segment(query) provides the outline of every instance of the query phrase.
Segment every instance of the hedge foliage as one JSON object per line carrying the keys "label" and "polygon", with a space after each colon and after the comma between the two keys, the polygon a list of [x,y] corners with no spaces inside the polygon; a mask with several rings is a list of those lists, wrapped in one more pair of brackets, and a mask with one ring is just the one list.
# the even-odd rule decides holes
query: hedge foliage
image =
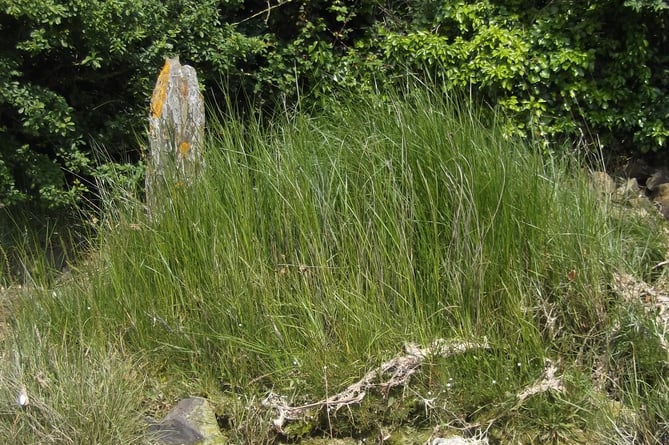
{"label": "hedge foliage", "polygon": [[32,202],[55,207],[72,203],[89,191],[92,178],[126,170],[109,168],[112,163],[138,162],[144,137],[147,109],[155,78],[166,56],[177,56],[197,69],[210,102],[221,101],[226,93],[271,109],[274,105],[317,104],[340,88],[375,94],[388,84],[405,81],[407,77],[424,78],[445,89],[466,89],[502,109],[511,117],[508,133],[540,137],[547,147],[585,135],[597,136],[606,149],[644,152],[664,150],[669,134],[669,10],[666,2],[658,0],[608,0],[570,1],[492,0],[470,1],[426,0],[383,1],[379,0],[208,0],[147,2],[142,0],[0,0],[0,170],[0,207]]}
{"label": "hedge foliage", "polygon": [[429,19],[405,33],[389,32],[384,47],[386,57],[409,65],[410,69],[428,69],[450,88],[474,86],[514,117],[512,132],[524,133],[530,128],[548,145],[566,137],[579,137],[581,132],[590,137],[598,135],[605,148],[625,148],[641,152],[655,151],[664,148],[669,132],[668,16],[666,3],[659,1],[488,1],[475,2],[455,1],[424,2],[424,17]]}

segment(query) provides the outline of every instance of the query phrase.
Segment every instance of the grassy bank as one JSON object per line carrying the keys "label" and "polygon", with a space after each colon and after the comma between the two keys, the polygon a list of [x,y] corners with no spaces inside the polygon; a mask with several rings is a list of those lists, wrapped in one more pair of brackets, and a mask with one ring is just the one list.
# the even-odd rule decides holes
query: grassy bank
{"label": "grassy bank", "polygon": [[[527,145],[502,138],[496,118],[458,103],[418,93],[404,100],[344,101],[317,115],[300,113],[264,124],[223,117],[211,127],[206,174],[194,183],[167,184],[163,208],[149,219],[141,203],[116,190],[114,204],[101,226],[97,247],[66,281],[11,299],[11,328],[6,338],[0,368],[0,443],[132,443],[140,438],[143,415],[158,414],[183,395],[198,394],[210,398],[233,442],[272,443],[278,436],[271,429],[272,412],[258,402],[271,390],[296,406],[323,399],[360,379],[366,372],[402,352],[405,342],[428,345],[437,339],[488,346],[446,358],[430,355],[410,382],[386,393],[372,390],[360,404],[287,425],[283,432],[290,438],[317,435],[373,437],[402,425],[488,432],[491,439],[524,443],[626,443],[635,437],[654,444],[666,439],[669,407],[667,357],[651,320],[612,292],[613,272],[625,271],[652,281],[651,267],[665,258],[660,223],[614,212],[569,162],[541,157]],[[554,365],[559,385],[524,398],[518,395],[546,377],[547,364]],[[23,384],[34,403],[23,410],[14,401]]]}

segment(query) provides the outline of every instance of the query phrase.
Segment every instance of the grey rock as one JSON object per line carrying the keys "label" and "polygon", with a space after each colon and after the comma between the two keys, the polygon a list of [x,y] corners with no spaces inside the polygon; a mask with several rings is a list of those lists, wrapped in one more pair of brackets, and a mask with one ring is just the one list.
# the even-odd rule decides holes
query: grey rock
{"label": "grey rock", "polygon": [[632,178],[627,180],[624,184],[617,188],[615,194],[615,198],[619,201],[624,202],[641,197],[642,190],[638,183],[637,178]]}
{"label": "grey rock", "polygon": [[660,205],[660,209],[665,218],[669,219],[669,183],[664,183],[656,186],[654,190],[652,198],[654,202]]}
{"label": "grey rock", "polygon": [[147,203],[152,214],[163,208],[168,208],[166,203],[161,201],[161,190],[165,184],[176,184],[179,180],[188,183],[196,178],[205,166],[203,154],[205,123],[205,107],[203,97],[200,91],[196,70],[188,65],[181,65],[177,56],[176,57],[167,59],[158,77],[151,100],[149,120],[149,136],[150,154],[145,177]]}
{"label": "grey rock", "polygon": [[204,438],[199,432],[185,421],[181,419],[164,419],[163,421],[149,425],[148,431],[160,444],[169,445],[193,445],[201,443]]}
{"label": "grey rock", "polygon": [[656,192],[661,185],[664,184],[669,183],[669,172],[665,170],[658,170],[649,177],[646,182],[646,188],[652,192]]}
{"label": "grey rock", "polygon": [[594,188],[599,192],[606,195],[611,195],[616,192],[616,187],[615,182],[610,175],[605,172],[601,171],[595,171],[591,173],[591,181]]}
{"label": "grey rock", "polygon": [[181,400],[160,422],[149,422],[148,431],[150,436],[160,445],[225,445],[225,440],[218,426],[214,412],[206,399],[197,396]]}

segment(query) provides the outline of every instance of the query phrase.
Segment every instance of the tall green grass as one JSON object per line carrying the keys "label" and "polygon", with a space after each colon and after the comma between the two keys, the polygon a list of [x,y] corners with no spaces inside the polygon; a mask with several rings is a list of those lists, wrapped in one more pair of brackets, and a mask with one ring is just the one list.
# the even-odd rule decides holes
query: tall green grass
{"label": "tall green grass", "polygon": [[[367,370],[400,352],[405,341],[428,343],[438,338],[487,341],[491,349],[431,363],[429,378],[418,379],[419,390],[435,395],[430,409],[411,410],[411,402],[384,420],[451,423],[457,416],[482,421],[498,416],[494,426],[506,437],[550,437],[555,421],[569,433],[595,434],[592,419],[607,419],[604,407],[592,407],[590,371],[603,353],[620,313],[610,286],[613,271],[626,270],[641,274],[663,258],[661,234],[631,216],[621,223],[607,209],[608,204],[567,160],[542,156],[525,143],[504,139],[496,114],[418,91],[402,99],[343,100],[327,110],[309,115],[300,112],[268,123],[222,115],[210,125],[206,172],[200,179],[165,185],[162,208],[147,212],[141,203],[129,200],[103,221],[98,250],[70,281],[13,305],[14,333],[6,347],[44,358],[44,362],[8,361],[0,373],[3,382],[22,369],[22,382],[51,402],[71,407],[76,398],[98,396],[82,387],[66,402],[39,388],[34,372],[51,373],[52,386],[72,390],[78,375],[105,380],[112,386],[132,376],[81,365],[108,356],[140,360],[152,389],[144,397],[155,402],[156,392],[220,394],[230,390],[251,397],[273,390],[298,403],[319,399],[360,378]],[[510,409],[516,392],[539,377],[547,357],[559,363],[575,389],[556,400],[547,394],[531,400],[546,417]],[[336,431],[340,434],[365,434],[376,424],[361,415]],[[21,423],[25,413],[5,407],[0,410],[0,424]],[[0,441],[31,443],[12,434],[0,432]],[[99,432],[90,431],[96,443],[117,443]],[[124,399],[123,408],[129,419],[139,407]],[[125,436],[136,434],[136,424],[128,420]],[[25,419],[25,429],[41,421]],[[614,430],[602,420],[602,431]]]}

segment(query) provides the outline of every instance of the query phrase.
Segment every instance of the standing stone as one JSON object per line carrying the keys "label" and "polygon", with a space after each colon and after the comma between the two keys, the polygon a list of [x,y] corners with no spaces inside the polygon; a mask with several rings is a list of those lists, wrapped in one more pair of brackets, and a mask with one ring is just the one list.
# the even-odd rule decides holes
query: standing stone
{"label": "standing stone", "polygon": [[149,120],[150,157],[147,167],[146,178],[147,201],[150,211],[158,206],[157,197],[163,186],[177,186],[189,183],[197,176],[204,166],[204,162],[202,154],[204,138],[205,118],[204,101],[199,89],[196,71],[193,67],[180,64],[178,58],[169,58],[165,63],[160,73],[153,92]]}

